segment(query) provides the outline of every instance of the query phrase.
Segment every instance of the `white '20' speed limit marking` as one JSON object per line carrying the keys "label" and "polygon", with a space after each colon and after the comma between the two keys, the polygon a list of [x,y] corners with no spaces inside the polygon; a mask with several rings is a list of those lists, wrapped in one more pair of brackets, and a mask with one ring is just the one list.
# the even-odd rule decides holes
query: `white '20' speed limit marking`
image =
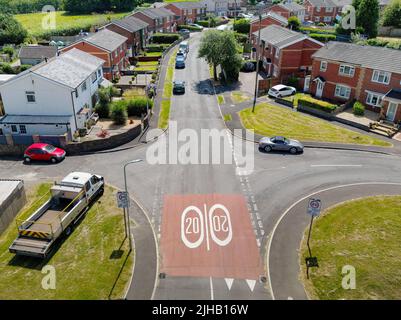
{"label": "white '20' speed limit marking", "polygon": [[[221,204],[214,204],[208,211],[205,203],[204,205],[204,212],[199,208],[195,206],[189,206],[182,211],[181,220],[181,238],[184,244],[189,248],[193,249],[197,248],[206,240],[207,250],[210,251],[210,237],[213,242],[222,247],[226,246],[231,242],[233,234],[232,229],[230,214],[227,208]],[[226,238],[221,239],[215,234],[219,232],[223,232],[227,234]],[[195,241],[190,241],[188,238],[189,235],[195,235],[198,239]],[[224,214],[215,214],[217,210],[221,210]],[[197,214],[193,216],[189,216],[190,211]]]}

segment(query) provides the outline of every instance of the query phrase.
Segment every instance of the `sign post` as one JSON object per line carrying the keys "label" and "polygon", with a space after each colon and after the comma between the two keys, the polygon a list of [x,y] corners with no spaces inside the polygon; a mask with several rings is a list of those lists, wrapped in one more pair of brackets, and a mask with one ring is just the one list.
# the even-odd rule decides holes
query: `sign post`
{"label": "sign post", "polygon": [[117,195],[117,207],[119,208],[123,208],[124,220],[125,229],[125,233],[126,239],[128,236],[128,232],[126,212],[126,208],[128,208],[129,204],[129,200],[127,192],[122,191],[118,191],[116,197]]}
{"label": "sign post", "polygon": [[307,212],[311,217],[311,218],[308,235],[307,244],[308,249],[309,253],[309,257],[306,258],[307,276],[308,280],[309,278],[309,268],[312,267],[318,267],[318,264],[317,257],[312,257],[312,254],[310,246],[310,240],[313,223],[314,218],[320,215],[321,209],[321,200],[319,199],[315,199],[311,198],[309,200]]}

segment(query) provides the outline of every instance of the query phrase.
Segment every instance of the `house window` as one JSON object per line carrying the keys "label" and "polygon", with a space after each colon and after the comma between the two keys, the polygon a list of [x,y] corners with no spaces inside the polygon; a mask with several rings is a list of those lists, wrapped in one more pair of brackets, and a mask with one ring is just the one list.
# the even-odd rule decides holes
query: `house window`
{"label": "house window", "polygon": [[101,70],[100,69],[96,72],[98,73],[98,77],[101,78]]}
{"label": "house window", "polygon": [[327,61],[321,61],[320,67],[320,71],[324,72],[327,71]]}
{"label": "house window", "polygon": [[324,22],[331,22],[331,17],[329,16],[325,16],[324,18]]}
{"label": "house window", "polygon": [[335,96],[341,98],[348,99],[350,96],[351,92],[351,88],[346,86],[340,85],[336,85],[335,92]]}
{"label": "house window", "polygon": [[316,8],[316,12],[320,12],[321,8],[322,7],[318,6]]}
{"label": "house window", "polygon": [[355,72],[355,68],[351,66],[345,65],[340,65],[339,72],[340,75],[343,75],[353,77]]}
{"label": "house window", "polygon": [[17,126],[15,125],[11,125],[11,131],[14,133],[18,132],[17,131]]}
{"label": "house window", "polygon": [[26,128],[26,126],[24,125],[19,125],[20,133],[22,134],[26,134],[27,133]]}
{"label": "house window", "polygon": [[316,16],[318,17],[315,17],[315,22],[319,22],[320,21],[320,17]]}
{"label": "house window", "polygon": [[87,83],[86,82],[87,81],[83,82],[81,90],[82,90],[82,92],[86,91],[87,89]]}
{"label": "house window", "polygon": [[391,75],[389,72],[380,71],[378,70],[374,70],[372,78],[372,81],[375,82],[385,84],[389,84]]}
{"label": "house window", "polygon": [[92,81],[93,84],[97,79],[97,74],[98,73],[94,72],[91,77]]}
{"label": "house window", "polygon": [[372,93],[374,92],[367,92],[367,96],[366,103],[369,105],[377,107],[380,107],[381,105],[382,100],[383,96],[382,94]]}
{"label": "house window", "polygon": [[333,12],[333,7],[326,7],[325,11],[328,13],[331,12]]}
{"label": "house window", "polygon": [[27,102],[30,103],[35,103],[36,101],[35,92],[31,91],[27,91],[26,94]]}

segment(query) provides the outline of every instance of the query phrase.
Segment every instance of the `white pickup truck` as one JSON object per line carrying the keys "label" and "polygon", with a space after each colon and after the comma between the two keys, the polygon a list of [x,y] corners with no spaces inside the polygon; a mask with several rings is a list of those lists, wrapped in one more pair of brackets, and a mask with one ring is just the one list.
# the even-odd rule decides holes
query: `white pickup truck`
{"label": "white pickup truck", "polygon": [[56,183],[51,189],[51,196],[49,200],[18,226],[18,238],[9,246],[9,251],[18,255],[23,255],[44,258],[48,255],[55,241],[62,235],[69,235],[73,227],[86,212],[93,201],[104,193],[104,178],[98,175],[81,172],[73,172],[66,176],[60,183]]}

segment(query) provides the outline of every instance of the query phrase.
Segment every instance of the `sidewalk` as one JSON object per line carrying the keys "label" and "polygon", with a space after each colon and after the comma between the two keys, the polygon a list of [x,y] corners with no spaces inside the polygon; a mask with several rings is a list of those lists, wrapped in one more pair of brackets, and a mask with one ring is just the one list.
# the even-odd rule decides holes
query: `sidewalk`
{"label": "sidewalk", "polygon": [[[391,139],[361,130],[357,128],[334,121],[332,121],[333,124],[363,134],[378,137],[393,144],[393,147],[381,147],[353,144],[347,144],[324,142],[301,141],[306,148],[315,148],[330,149],[345,150],[378,153],[392,155],[401,155],[401,141]],[[231,120],[226,122],[226,126],[233,132],[234,129],[242,129],[244,128],[239,117],[238,112],[247,108],[252,108],[253,104],[253,99],[241,103],[235,104],[232,100],[231,95],[231,91],[223,89],[218,90],[218,86],[216,89],[216,93],[223,96],[225,101],[220,107],[223,115],[224,116],[229,114],[231,116]],[[267,102],[272,105],[289,109],[289,107],[276,103],[266,96],[257,98],[256,104]],[[254,137],[254,142],[257,143],[263,137],[255,132]],[[316,118],[314,116],[303,113],[304,116]]]}

